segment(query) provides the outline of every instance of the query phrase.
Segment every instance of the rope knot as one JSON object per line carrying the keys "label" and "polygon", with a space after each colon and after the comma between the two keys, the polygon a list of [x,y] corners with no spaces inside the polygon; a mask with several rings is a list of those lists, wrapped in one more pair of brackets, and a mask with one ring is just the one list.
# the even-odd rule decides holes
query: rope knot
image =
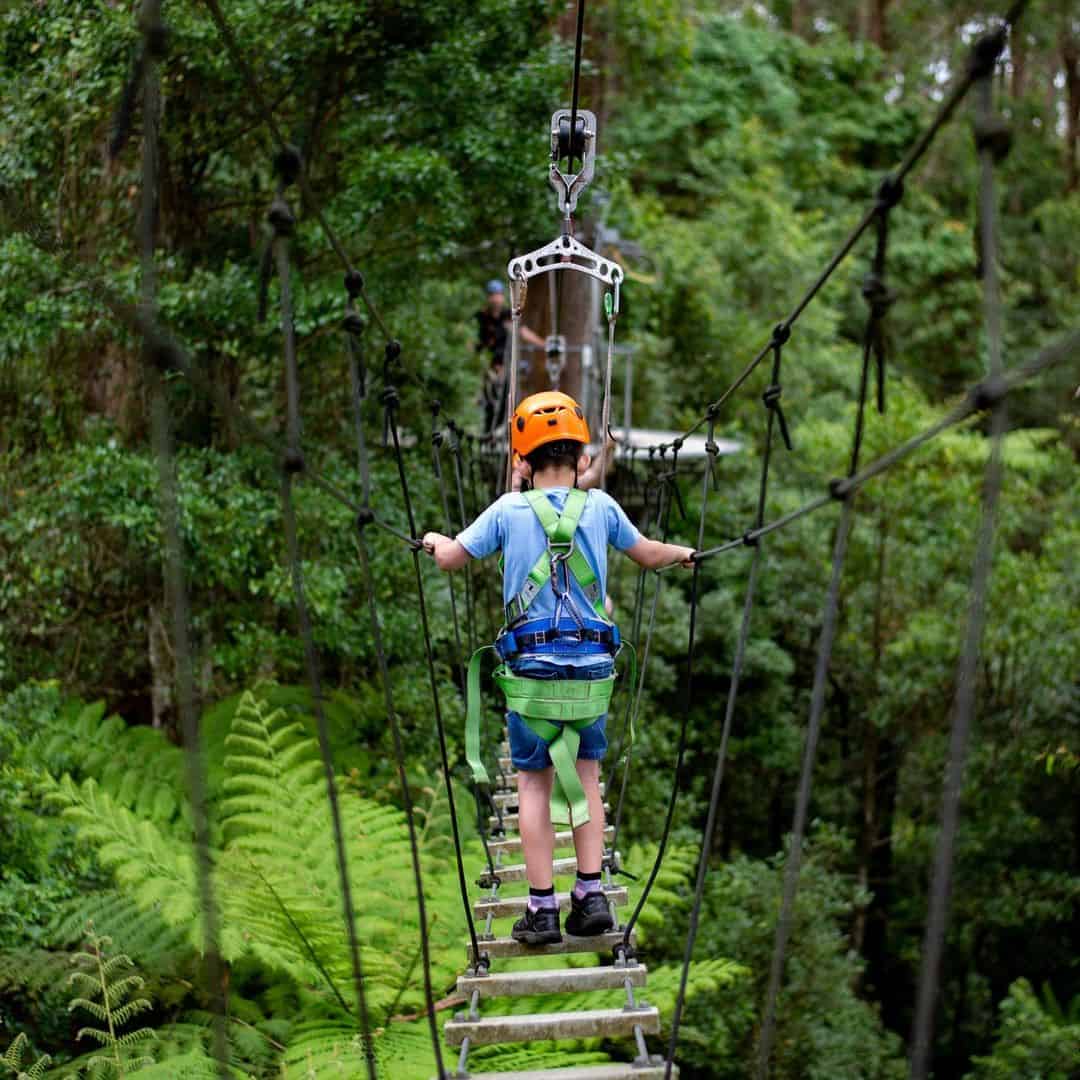
{"label": "rope knot", "polygon": [[873,317],[876,321],[883,318],[896,298],[896,294],[888,289],[882,276],[872,270],[865,278],[862,287],[862,296],[869,306]]}
{"label": "rope knot", "polygon": [[846,502],[851,492],[849,481],[843,478],[834,478],[829,481],[828,488],[829,495],[834,499],[841,502]]}
{"label": "rope knot", "polygon": [[343,319],[343,327],[346,332],[355,337],[361,337],[367,324],[361,315],[355,311],[349,311]]}
{"label": "rope knot", "polygon": [[674,440],[672,444],[672,449],[675,454],[681,451],[684,445],[684,439],[680,437]]}
{"label": "rope knot", "polygon": [[770,409],[777,409],[782,395],[782,387],[778,384],[773,384],[768,386],[762,395],[762,399],[766,407]]}
{"label": "rope knot", "polygon": [[757,547],[759,544],[760,538],[754,534],[754,530],[747,530],[742,537],[742,542],[744,546],[751,547]]}
{"label": "rope knot", "polygon": [[400,396],[396,387],[390,386],[383,390],[381,397],[381,401],[387,411],[396,411],[400,405]]}
{"label": "rope knot", "polygon": [[282,197],[277,196],[272,203],[267,216],[268,221],[278,236],[289,236],[293,233],[296,221],[295,216],[288,204]]}
{"label": "rope knot", "polygon": [[170,32],[168,26],[158,17],[143,27],[146,54],[154,61],[161,61],[167,56],[169,49]]}
{"label": "rope knot", "polygon": [[980,37],[973,46],[969,63],[969,72],[974,79],[984,78],[992,74],[996,65],[1004,50],[1006,39],[1006,27],[1003,25]]}
{"label": "rope knot", "polygon": [[791,327],[785,323],[779,323],[774,327],[769,345],[774,348],[779,347],[787,343],[791,336]]}
{"label": "rope knot", "polygon": [[274,169],[282,184],[287,187],[295,183],[300,173],[302,166],[302,159],[299,149],[292,145],[284,146],[274,157]]}
{"label": "rope knot", "polygon": [[303,472],[305,468],[305,461],[303,453],[299,449],[293,448],[289,448],[284,452],[282,465],[285,472],[291,475],[295,475]]}
{"label": "rope knot", "polygon": [[364,506],[359,509],[356,514],[356,525],[358,530],[362,532],[364,530],[375,521],[375,516],[374,512],[370,507]]}
{"label": "rope knot", "polygon": [[902,179],[895,178],[891,174],[885,176],[880,183],[876,195],[876,208],[879,213],[887,212],[894,208],[902,199],[904,192],[904,187]]}
{"label": "rope knot", "polygon": [[1009,390],[1008,382],[1003,376],[996,375],[988,377],[973,387],[970,393],[970,400],[974,410],[979,412],[988,411],[996,407],[1006,396]]}
{"label": "rope knot", "polygon": [[445,439],[443,431],[436,431],[432,433],[431,440],[433,447],[440,448],[444,445]]}
{"label": "rope knot", "polygon": [[766,408],[774,414],[779,425],[782,438],[786,447],[789,451],[793,448],[786,420],[780,401],[782,394],[782,385],[774,383],[768,386],[762,395],[762,400]]}
{"label": "rope knot", "polygon": [[437,399],[433,399],[429,406],[433,417],[437,418],[441,412],[441,401]]}
{"label": "rope knot", "polygon": [[402,349],[401,343],[397,339],[392,339],[385,345],[385,359],[388,364],[394,363],[400,356]]}
{"label": "rope knot", "polygon": [[980,117],[976,122],[974,128],[974,135],[976,146],[979,151],[989,150],[993,156],[995,162],[999,163],[1007,157],[1012,147],[1012,131],[1011,126],[1000,114],[986,117]]}
{"label": "rope knot", "polygon": [[710,422],[714,422],[719,416],[722,407],[719,404],[714,402],[708,406],[706,413],[706,419]]}
{"label": "rope knot", "polygon": [[354,300],[363,293],[365,286],[365,281],[364,276],[359,270],[351,269],[344,275],[344,286],[349,297]]}

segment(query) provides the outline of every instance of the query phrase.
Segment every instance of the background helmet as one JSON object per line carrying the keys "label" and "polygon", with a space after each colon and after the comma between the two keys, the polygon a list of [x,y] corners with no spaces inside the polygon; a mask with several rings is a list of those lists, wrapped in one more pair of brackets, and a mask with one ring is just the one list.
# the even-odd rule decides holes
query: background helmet
{"label": "background helmet", "polygon": [[489,295],[497,293],[504,293],[504,287],[502,281],[498,279],[493,279],[488,281],[485,287],[485,291]]}
{"label": "background helmet", "polygon": [[585,448],[590,442],[589,430],[582,409],[574,399],[559,391],[546,391],[529,396],[518,405],[511,419],[511,448],[523,458],[542,445],[562,440],[579,441]]}

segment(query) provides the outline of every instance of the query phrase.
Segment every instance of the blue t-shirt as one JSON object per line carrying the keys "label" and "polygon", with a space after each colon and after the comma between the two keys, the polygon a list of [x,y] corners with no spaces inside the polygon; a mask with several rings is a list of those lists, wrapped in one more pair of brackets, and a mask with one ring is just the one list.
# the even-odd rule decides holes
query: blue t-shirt
{"label": "blue t-shirt", "polygon": [[[522,493],[504,494],[456,537],[473,558],[483,558],[501,550],[504,558],[503,579],[503,601],[506,605],[520,593],[531,570],[547,546],[547,537],[537,516]],[[602,595],[606,593],[607,545],[623,552],[643,538],[613,497],[600,490],[590,490],[575,535],[575,543],[596,575]],[[552,618],[555,614],[555,595],[550,585],[545,585],[529,607],[529,618]],[[545,660],[577,666],[590,666],[596,662],[605,662],[608,657],[593,655],[544,655]],[[579,613],[586,618],[593,614],[592,606],[576,581],[571,582],[571,593]],[[555,509],[561,513],[570,490],[567,486],[543,489]]]}

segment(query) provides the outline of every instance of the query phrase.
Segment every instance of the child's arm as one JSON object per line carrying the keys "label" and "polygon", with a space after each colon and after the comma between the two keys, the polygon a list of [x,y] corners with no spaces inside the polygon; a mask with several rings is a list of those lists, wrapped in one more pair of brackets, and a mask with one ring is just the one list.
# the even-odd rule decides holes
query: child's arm
{"label": "child's arm", "polygon": [[422,542],[425,550],[434,557],[436,564],[441,570],[448,571],[457,570],[463,568],[471,557],[466,548],[458,541],[435,532],[428,532],[423,538]]}
{"label": "child's arm", "polygon": [[624,551],[634,562],[646,569],[655,570],[678,563],[685,568],[693,568],[693,556],[695,552],[693,548],[656,541],[643,538]]}

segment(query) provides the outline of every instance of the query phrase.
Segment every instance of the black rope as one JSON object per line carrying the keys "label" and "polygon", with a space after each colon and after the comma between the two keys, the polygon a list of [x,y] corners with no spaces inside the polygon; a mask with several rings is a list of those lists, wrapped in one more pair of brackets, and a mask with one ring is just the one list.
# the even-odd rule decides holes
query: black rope
{"label": "black rope", "polygon": [[[611,758],[611,762],[606,780],[606,790],[611,790],[611,785],[618,767],[628,735],[636,696],[636,686],[628,696],[624,711],[622,727]],[[636,648],[640,648],[640,620],[644,597],[645,567],[640,567],[636,574],[635,593],[632,610],[631,631],[630,637]],[[649,529],[649,513],[652,507],[647,507],[641,523],[640,530],[643,534],[647,534]],[[621,789],[616,821],[620,817],[623,794]]]}
{"label": "black rope", "polygon": [[[754,551],[748,575],[741,623],[734,659],[719,747],[717,753],[707,814],[702,840],[679,987],[676,999],[665,1066],[665,1080],[671,1078],[693,954],[699,925],[706,880],[723,785],[726,760],[750,628],[756,586],[762,555],[762,546],[756,542],[751,545]],[[763,524],[767,501],[774,428],[778,424],[787,449],[791,450],[791,441],[780,405],[782,346],[787,339],[784,333],[776,333],[774,341],[774,359],[769,388],[762,397],[767,410],[766,432],[755,520],[757,528]],[[715,441],[716,411],[710,415],[706,446],[710,457],[710,466],[705,472],[703,498],[707,496],[709,480],[715,478],[712,467],[719,449]]]}
{"label": "black rope", "polygon": [[[450,420],[448,425],[450,434],[448,444],[452,459],[456,501],[459,527],[462,531],[467,527],[468,521],[466,510],[461,455],[461,439],[463,434],[454,421]],[[466,626],[469,655],[476,649],[475,633],[476,627],[475,595],[473,569],[470,561],[466,565],[464,574],[466,607]],[[451,533],[456,531],[451,524]]]}
{"label": "black rope", "polygon": [[[474,957],[479,965],[483,963],[471,907],[463,861],[461,841],[445,728],[443,719],[420,561],[420,549],[418,545],[412,551],[422,632],[443,772],[445,779],[460,891]],[[384,365],[384,379],[385,387],[383,401],[390,431],[400,484],[411,534],[416,537],[416,522],[401,449],[396,416],[399,401],[396,388],[392,385],[391,370],[401,351],[397,342],[391,342],[386,348],[386,361]]]}
{"label": "black rope", "polygon": [[585,0],[578,0],[577,11],[571,106],[569,141],[569,156],[567,174],[573,175],[574,156],[580,84],[580,75],[583,47],[583,35]]}
{"label": "black rope", "polygon": [[324,771],[353,977],[368,1076],[372,1080],[376,1078],[376,1061],[365,992],[362,959],[357,933],[346,849],[327,721],[324,708],[319,662],[314,640],[300,556],[293,488],[294,477],[303,472],[305,465],[301,445],[300,395],[292,301],[289,243],[295,220],[283,194],[299,174],[299,155],[282,152],[275,162],[279,177],[278,191],[269,213],[280,292],[281,330],[283,335],[287,408],[287,446],[282,462],[281,499],[286,546],[298,623],[312,695],[319,747]]}
{"label": "black rope", "polygon": [[[843,507],[834,545],[831,576],[826,598],[811,698],[811,708],[804,745],[792,832],[785,866],[781,909],[777,924],[756,1066],[757,1080],[764,1080],[768,1076],[776,1025],[778,1003],[794,916],[816,756],[824,711],[827,678],[837,622],[842,571],[854,518],[854,492],[849,492],[843,498]],[[890,297],[884,281],[888,238],[887,216],[902,194],[902,188],[892,185],[874,209],[879,222],[871,273],[875,288],[863,291],[869,308],[865,331],[856,414],[848,472],[849,479],[857,473],[865,426],[865,418],[871,362],[875,357],[878,372],[883,376],[884,364],[882,323],[888,310]],[[879,384],[877,398],[883,407],[885,389]],[[759,528],[762,515],[759,502]]]}
{"label": "black rope", "polygon": [[[651,601],[647,632],[641,647],[640,626],[635,639],[635,647],[640,649],[636,686],[628,704],[620,741],[619,753],[613,757],[612,776],[618,768],[618,762],[630,730],[634,730],[638,723],[644,694],[658,607],[659,596],[662,582],[659,575],[654,575],[654,588]],[[634,745],[627,746],[614,817],[611,850],[616,851],[617,847],[629,777],[632,765]],[[661,524],[661,540],[666,541],[668,534],[671,502],[667,495],[667,484],[661,481],[659,512]]]}
{"label": "black rope", "polygon": [[[669,840],[679,793],[692,704],[693,674],[701,568],[701,564],[695,561],[692,576],[683,706],[673,779],[664,825],[655,860],[634,910],[624,929],[623,941],[615,949],[627,956],[631,953],[630,938],[634,927],[646,902],[660,870]],[[708,482],[704,486],[703,497],[698,526],[698,545],[703,542],[708,503]],[[683,440],[677,439],[673,445],[674,454],[669,483],[677,485],[678,456]]]}
{"label": "black rope", "polygon": [[[159,504],[164,540],[163,573],[166,603],[170,613],[175,666],[176,708],[183,741],[186,786],[192,815],[196,878],[202,922],[203,977],[210,1003],[213,1058],[220,1078],[230,1076],[227,1030],[228,1001],[220,945],[220,912],[214,887],[207,802],[207,781],[201,741],[200,720],[195,699],[194,669],[190,631],[190,605],[185,576],[176,470],[171,434],[171,423],[163,375],[158,368],[154,334],[143,334],[141,358],[150,389],[152,438],[158,472]],[[155,255],[158,214],[161,99],[160,64],[166,54],[167,30],[162,20],[160,0],[143,0],[139,18],[143,39],[135,74],[124,93],[112,151],[118,154],[129,131],[140,81],[143,93],[142,194],[139,221],[141,260],[141,313],[149,327],[157,326],[157,275]]]}
{"label": "black rope", "polygon": [[354,277],[347,274],[344,281],[348,299],[344,324],[349,359],[352,405],[362,506],[356,517],[356,545],[368,602],[369,619],[383,691],[385,709],[390,726],[403,805],[410,841],[411,861],[416,892],[426,1009],[439,1079],[445,1076],[435,1008],[422,865],[414,815],[414,804],[407,773],[404,749],[383,640],[374,580],[365,530],[375,520],[369,507],[372,487],[363,413],[367,392],[367,380],[362,339],[363,325],[354,303],[357,283]]}
{"label": "black rope", "polygon": [[[439,426],[440,404],[437,400],[431,404],[432,418],[432,460],[447,534],[451,536],[455,532],[450,506],[448,489],[442,464],[441,449],[446,441],[446,435]],[[489,874],[494,874],[495,870],[488,840],[487,810],[495,805],[490,792],[484,785],[471,783],[476,807],[478,831],[484,851]],[[467,687],[467,664],[461,632],[453,574],[446,574],[456,652],[456,665],[460,672],[462,692]],[[497,770],[502,775],[501,764]]]}
{"label": "black rope", "polygon": [[[981,639],[986,619],[986,601],[992,565],[997,506],[1003,483],[1003,444],[1007,426],[1006,400],[1003,396],[994,403],[991,414],[991,453],[986,467],[980,525],[972,575],[970,600],[957,676],[948,759],[944,784],[941,821],[934,862],[913,1029],[910,1077],[914,1080],[925,1080],[929,1074],[934,1018],[945,935],[948,923],[954,858],[962,792],[971,731]],[[998,277],[997,210],[994,177],[995,158],[999,155],[998,124],[993,109],[993,70],[1005,42],[999,33],[985,39],[985,55],[994,54],[994,60],[980,76],[975,134],[980,160],[979,209],[984,299],[984,315],[989,359],[988,372],[991,379],[1002,377],[1001,297]]]}

